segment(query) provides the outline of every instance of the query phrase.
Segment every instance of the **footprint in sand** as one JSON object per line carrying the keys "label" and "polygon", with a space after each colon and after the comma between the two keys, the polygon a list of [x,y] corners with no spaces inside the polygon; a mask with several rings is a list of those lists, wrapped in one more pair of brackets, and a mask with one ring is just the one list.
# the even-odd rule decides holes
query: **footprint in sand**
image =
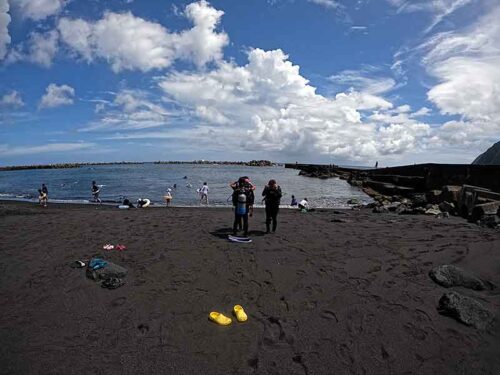
{"label": "footprint in sand", "polygon": [[408,323],[404,325],[404,327],[405,331],[410,335],[420,341],[421,341],[425,340],[427,336],[427,332],[424,330],[411,323]]}
{"label": "footprint in sand", "polygon": [[145,324],[139,324],[141,325],[137,325],[139,326],[137,327],[141,334],[145,335],[149,330],[149,326]]}
{"label": "footprint in sand", "polygon": [[263,341],[265,345],[269,346],[273,346],[279,343],[283,342],[292,345],[294,341],[294,337],[286,334],[284,330],[281,322],[279,318],[275,317],[269,317],[265,325],[264,337]]}
{"label": "footprint in sand", "polygon": [[338,319],[336,315],[333,311],[328,310],[324,310],[321,314],[321,317],[328,320],[335,320],[338,324]]}
{"label": "footprint in sand", "polygon": [[285,307],[286,311],[289,311],[289,305],[284,296],[281,296],[280,299],[281,302],[284,307]]}
{"label": "footprint in sand", "polygon": [[126,301],[127,298],[125,297],[120,297],[116,298],[111,301],[111,305],[114,307],[117,307],[123,305]]}
{"label": "footprint in sand", "polygon": [[389,354],[384,346],[385,345],[381,345],[381,353],[383,360],[387,360],[388,359],[390,355]]}
{"label": "footprint in sand", "polygon": [[249,366],[255,370],[259,369],[258,368],[258,365],[259,361],[258,357],[256,357],[249,359],[247,362]]}

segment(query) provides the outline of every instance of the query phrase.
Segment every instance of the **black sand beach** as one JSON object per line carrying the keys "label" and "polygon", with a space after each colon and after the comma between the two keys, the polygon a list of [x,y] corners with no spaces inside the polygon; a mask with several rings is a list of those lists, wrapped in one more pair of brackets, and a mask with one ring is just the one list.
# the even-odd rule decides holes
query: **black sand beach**
{"label": "black sand beach", "polygon": [[[264,211],[257,209],[250,223],[251,244],[230,243],[225,239],[232,222],[232,210],[213,208],[181,208],[129,210],[90,206],[51,205],[46,209],[29,204],[5,202],[0,204],[0,374],[500,374],[500,329],[496,322],[485,330],[469,327],[438,313],[436,307],[441,296],[449,290],[434,283],[428,276],[429,269],[442,264],[457,265],[497,285],[493,291],[476,291],[460,288],[451,288],[479,300],[498,316],[500,304],[500,232],[470,224],[459,218],[437,219],[432,217],[373,214],[367,211],[344,211],[322,210],[305,214],[281,209],[277,234],[264,235]],[[97,254],[128,269],[125,286],[109,291],[85,276],[85,269],[72,269],[68,264],[75,260],[86,260]],[[245,324],[234,321],[229,327],[218,326],[208,320],[209,311],[218,311],[230,315],[234,304],[242,304],[250,318]],[[108,243],[122,243],[128,247],[124,252],[102,250],[102,246]]]}

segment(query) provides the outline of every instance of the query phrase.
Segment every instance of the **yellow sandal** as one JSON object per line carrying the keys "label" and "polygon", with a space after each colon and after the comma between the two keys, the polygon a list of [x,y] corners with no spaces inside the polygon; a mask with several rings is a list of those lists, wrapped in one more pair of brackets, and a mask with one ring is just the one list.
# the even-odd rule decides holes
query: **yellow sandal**
{"label": "yellow sandal", "polygon": [[232,319],[227,317],[221,313],[217,312],[210,312],[209,317],[209,319],[216,323],[220,325],[224,325],[224,326],[228,325],[232,323]]}
{"label": "yellow sandal", "polygon": [[243,308],[241,305],[235,305],[233,309],[234,313],[235,314],[237,319],[239,322],[243,322],[247,321],[248,317]]}

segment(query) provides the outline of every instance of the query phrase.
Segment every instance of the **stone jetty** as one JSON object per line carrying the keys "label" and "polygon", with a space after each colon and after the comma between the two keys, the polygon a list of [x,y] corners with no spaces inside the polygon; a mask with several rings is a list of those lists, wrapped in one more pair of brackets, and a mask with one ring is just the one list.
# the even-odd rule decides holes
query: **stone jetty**
{"label": "stone jetty", "polygon": [[375,200],[371,208],[376,212],[394,211],[401,214],[424,214],[440,216],[458,215],[485,226],[492,227],[500,226],[500,165],[427,164],[419,164],[386,168],[364,169],[346,168],[334,165],[323,165],[295,164],[286,164],[285,167],[298,169],[300,175],[323,179],[335,177],[343,179],[352,185],[360,188]]}

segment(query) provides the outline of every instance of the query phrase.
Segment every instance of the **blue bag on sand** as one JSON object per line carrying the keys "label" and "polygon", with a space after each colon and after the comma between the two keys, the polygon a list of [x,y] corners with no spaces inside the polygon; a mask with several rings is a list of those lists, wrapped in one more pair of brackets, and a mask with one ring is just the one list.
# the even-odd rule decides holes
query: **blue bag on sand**
{"label": "blue bag on sand", "polygon": [[127,273],[126,269],[120,266],[109,261],[106,261],[100,258],[93,258],[89,261],[89,265],[86,271],[86,276],[91,279],[95,281],[100,280],[105,280],[111,278],[121,278],[125,277]]}
{"label": "blue bag on sand", "polygon": [[102,259],[98,258],[92,258],[89,263],[88,266],[90,269],[95,270],[106,267],[107,263],[107,262]]}

